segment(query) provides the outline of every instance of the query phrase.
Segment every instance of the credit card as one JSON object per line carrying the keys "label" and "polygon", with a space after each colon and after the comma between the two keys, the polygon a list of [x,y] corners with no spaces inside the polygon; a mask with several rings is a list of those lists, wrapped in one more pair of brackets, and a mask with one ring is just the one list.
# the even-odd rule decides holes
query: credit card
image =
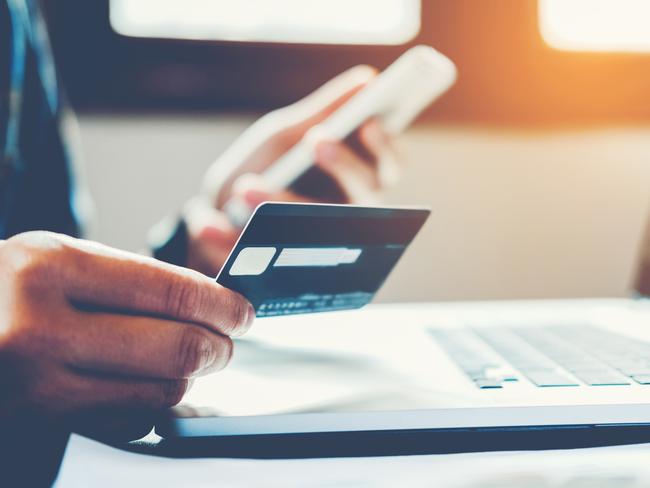
{"label": "credit card", "polygon": [[386,208],[345,205],[276,203],[269,202],[258,207],[245,228],[217,278],[217,282],[245,296],[255,308],[257,317],[263,317],[361,308],[371,301],[429,216],[430,210],[422,208]]}

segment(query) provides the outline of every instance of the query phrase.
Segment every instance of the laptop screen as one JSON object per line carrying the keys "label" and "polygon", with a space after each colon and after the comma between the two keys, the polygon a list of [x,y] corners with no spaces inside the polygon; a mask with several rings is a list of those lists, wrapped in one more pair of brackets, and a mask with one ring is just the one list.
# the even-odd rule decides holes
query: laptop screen
{"label": "laptop screen", "polygon": [[650,297],[650,223],[649,221],[646,231],[645,237],[641,249],[639,267],[636,284],[636,290],[641,296]]}

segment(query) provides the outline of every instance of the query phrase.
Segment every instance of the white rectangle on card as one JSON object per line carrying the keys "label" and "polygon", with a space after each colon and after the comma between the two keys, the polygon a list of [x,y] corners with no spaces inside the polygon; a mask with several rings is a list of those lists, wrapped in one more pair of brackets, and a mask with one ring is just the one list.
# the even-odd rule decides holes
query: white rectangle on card
{"label": "white rectangle on card", "polygon": [[284,267],[337,266],[341,264],[354,264],[362,253],[362,249],[353,249],[342,247],[332,247],[328,248],[286,248],[282,250],[273,267]]}

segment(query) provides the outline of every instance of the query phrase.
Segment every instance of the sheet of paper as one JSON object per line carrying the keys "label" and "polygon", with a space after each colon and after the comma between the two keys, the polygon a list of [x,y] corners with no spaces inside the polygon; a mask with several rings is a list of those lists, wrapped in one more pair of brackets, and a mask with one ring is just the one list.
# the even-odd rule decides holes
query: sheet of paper
{"label": "sheet of paper", "polygon": [[314,459],[300,460],[173,459],[169,459],[124,452],[73,434],[69,442],[55,486],[59,488],[152,486],[161,487],[191,486],[196,487],[237,487],[259,486],[283,488],[374,487],[393,487],[397,486],[451,488],[518,488],[522,487],[555,488],[570,486],[585,486],[603,488],[633,488],[650,486],[650,445],[565,451],[547,451],[531,453],[496,453],[394,457]]}

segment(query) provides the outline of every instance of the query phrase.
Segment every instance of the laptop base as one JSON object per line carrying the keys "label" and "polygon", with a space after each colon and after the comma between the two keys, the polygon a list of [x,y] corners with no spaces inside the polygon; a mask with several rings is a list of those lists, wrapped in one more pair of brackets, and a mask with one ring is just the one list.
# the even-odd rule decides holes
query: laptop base
{"label": "laptop base", "polygon": [[575,426],[519,427],[472,429],[449,429],[397,431],[335,432],[300,434],[256,435],[244,436],[171,438],[162,440],[155,449],[157,455],[179,458],[208,457],[249,458],[269,459],[415,455],[500,451],[513,451],[555,449],[568,449],[645,443],[650,442],[650,425],[622,425],[600,426],[576,425]]}

